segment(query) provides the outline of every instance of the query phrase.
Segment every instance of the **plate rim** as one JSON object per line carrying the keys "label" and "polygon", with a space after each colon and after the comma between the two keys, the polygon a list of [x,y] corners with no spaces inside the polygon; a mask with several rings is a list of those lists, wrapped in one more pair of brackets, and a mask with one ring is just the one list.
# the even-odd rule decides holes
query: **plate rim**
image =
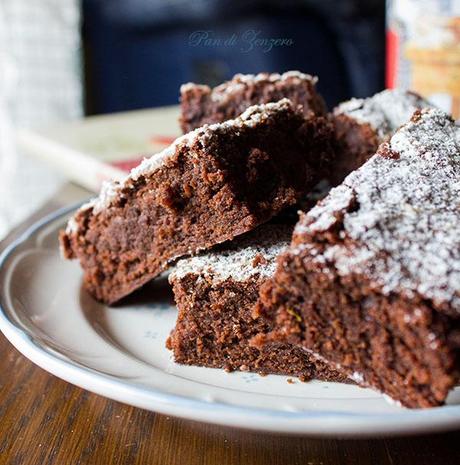
{"label": "plate rim", "polygon": [[[4,302],[4,281],[2,279],[0,291],[0,330],[14,347],[23,355],[41,368],[55,376],[81,388],[116,401],[148,410],[185,419],[238,428],[275,433],[327,437],[347,437],[362,438],[405,435],[445,431],[460,428],[460,405],[448,406],[414,410],[402,409],[401,413],[391,413],[386,420],[378,413],[364,414],[366,413],[310,411],[297,412],[272,410],[258,407],[245,407],[227,404],[218,401],[210,402],[169,393],[151,387],[147,388],[135,383],[124,381],[81,365],[71,359],[58,357],[36,342],[31,334],[12,320]],[[5,248],[0,255],[0,270],[4,268],[8,260],[20,246],[29,240],[36,233],[51,223],[71,213],[85,202],[80,202],[58,209],[46,215],[31,225]]]}

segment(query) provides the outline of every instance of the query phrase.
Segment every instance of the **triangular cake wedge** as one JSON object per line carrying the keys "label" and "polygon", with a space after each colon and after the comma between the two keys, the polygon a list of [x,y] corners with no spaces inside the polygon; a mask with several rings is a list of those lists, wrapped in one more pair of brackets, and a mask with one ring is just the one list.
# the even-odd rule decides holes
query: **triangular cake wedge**
{"label": "triangular cake wedge", "polygon": [[266,224],[247,234],[198,256],[181,259],[176,265],[169,276],[169,280],[172,285],[178,310],[177,321],[166,346],[173,351],[176,363],[225,369],[229,371],[249,371],[261,374],[280,374],[294,376],[307,380],[314,378],[332,381],[346,380],[345,376],[314,359],[300,347],[286,343],[272,343],[259,348],[250,346],[250,339],[260,332],[267,332],[270,328],[270,321],[261,317],[256,319],[252,318],[252,309],[257,300],[260,287],[273,276],[276,266],[276,257],[288,247],[294,226]]}
{"label": "triangular cake wedge", "polygon": [[130,293],[165,270],[171,262],[182,256],[193,254],[251,230],[301,198],[322,177],[322,170],[331,156],[331,125],[324,118],[311,115],[308,119],[285,98],[280,102],[251,107],[238,118],[210,126],[206,125],[180,138],[163,152],[145,160],[127,176],[123,182],[106,184],[97,198],[82,207],[69,222],[66,230],[61,235],[61,245],[65,258],[78,258],[84,271],[84,285],[93,296],[104,302],[113,303]]}
{"label": "triangular cake wedge", "polygon": [[249,107],[253,105],[279,101],[284,98],[288,98],[295,106],[300,105],[305,115],[312,112],[318,115],[325,115],[327,110],[324,102],[316,89],[317,77],[297,71],[289,71],[282,74],[276,73],[242,74],[236,74],[232,79],[212,88],[206,85],[191,83],[183,84],[180,89],[181,113],[180,122],[183,132],[187,132],[203,125],[216,123],[235,118],[242,113]]}
{"label": "triangular cake wedge", "polygon": [[361,385],[372,387],[407,407],[428,407],[442,404],[459,377],[460,360],[460,130],[448,116],[439,110],[429,109],[414,114],[410,122],[397,131],[390,141],[381,145],[376,155],[349,176],[312,210],[302,215],[295,229],[290,247],[279,259],[274,279],[263,286],[255,315],[271,318],[275,329],[270,335],[261,334],[253,343],[260,344],[267,340],[298,344],[323,363],[328,363]]}
{"label": "triangular cake wedge", "polygon": [[337,185],[351,172],[359,167],[375,154],[380,144],[386,141],[394,134],[397,129],[408,121],[416,110],[432,107],[426,100],[416,93],[399,89],[388,89],[367,98],[354,98],[338,105],[333,111],[331,115],[336,130],[337,148],[337,156],[331,178],[332,184]]}

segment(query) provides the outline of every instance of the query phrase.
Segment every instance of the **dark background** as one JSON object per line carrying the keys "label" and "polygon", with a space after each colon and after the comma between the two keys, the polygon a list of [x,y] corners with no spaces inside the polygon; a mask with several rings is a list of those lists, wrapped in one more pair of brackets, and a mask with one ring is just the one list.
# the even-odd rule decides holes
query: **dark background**
{"label": "dark background", "polygon": [[[138,0],[83,0],[83,34],[85,50],[86,114],[95,114],[166,105],[178,103],[179,85],[189,81],[214,85],[230,78],[236,73],[279,72],[295,69],[320,76],[319,88],[330,107],[352,96],[360,97],[371,95],[384,87],[385,0]],[[243,35],[253,32],[260,38],[287,38],[292,44],[272,48],[269,52],[258,46],[247,52],[240,50],[248,42],[242,42]],[[190,35],[197,31],[207,31],[212,38],[226,39],[235,34],[237,44],[230,46],[191,46]]]}

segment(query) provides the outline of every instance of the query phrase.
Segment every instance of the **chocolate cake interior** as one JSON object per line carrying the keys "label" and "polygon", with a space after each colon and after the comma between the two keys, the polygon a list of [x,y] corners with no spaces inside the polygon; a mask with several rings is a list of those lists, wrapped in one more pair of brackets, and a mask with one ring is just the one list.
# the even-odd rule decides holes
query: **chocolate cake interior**
{"label": "chocolate cake interior", "polygon": [[460,161],[459,130],[451,119],[441,111],[432,109],[416,113],[367,163],[346,178],[343,184],[333,189],[326,198],[302,217],[296,227],[291,245],[279,260],[274,277],[262,286],[260,300],[255,311],[255,317],[271,318],[274,330],[253,340],[256,345],[271,341],[296,344],[303,347],[320,360],[331,365],[363,386],[373,387],[408,407],[425,407],[441,405],[458,380],[460,361],[460,238],[458,200],[460,196]]}
{"label": "chocolate cake interior", "polygon": [[251,230],[301,198],[318,180],[331,152],[331,127],[325,119],[312,116],[306,119],[287,99],[277,103],[251,108],[238,119],[211,126],[205,126],[183,137],[162,153],[145,160],[140,166],[134,169],[124,182],[107,184],[98,198],[81,208],[60,237],[65,257],[79,259],[85,272],[84,285],[98,299],[112,304],[156,276],[178,257],[195,253]]}
{"label": "chocolate cake interior", "polygon": [[293,226],[277,225],[263,225],[252,232],[203,255],[180,260],[170,275],[176,302],[179,312],[176,325],[167,343],[167,347],[173,351],[175,361],[182,364],[220,368],[230,371],[251,371],[263,374],[281,374],[295,376],[305,380],[313,378],[335,381],[347,378],[319,361],[312,362],[310,355],[300,347],[285,343],[271,343],[258,348],[249,345],[250,339],[260,332],[270,331],[269,321],[262,318],[253,319],[252,310],[257,300],[260,286],[274,273],[276,257],[288,246]]}

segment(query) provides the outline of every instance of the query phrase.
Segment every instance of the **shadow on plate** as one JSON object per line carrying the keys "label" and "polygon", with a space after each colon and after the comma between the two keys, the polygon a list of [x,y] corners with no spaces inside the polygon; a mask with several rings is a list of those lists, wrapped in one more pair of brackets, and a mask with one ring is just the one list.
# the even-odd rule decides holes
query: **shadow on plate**
{"label": "shadow on plate", "polygon": [[81,285],[79,298],[81,310],[86,320],[93,329],[103,338],[113,346],[126,353],[126,348],[121,346],[112,334],[109,315],[112,312],[121,312],[125,311],[134,312],[144,312],[150,309],[157,312],[170,311],[174,305],[173,293],[167,279],[167,275],[165,274],[148,283],[140,289],[123,299],[115,305],[110,306],[96,301]]}

